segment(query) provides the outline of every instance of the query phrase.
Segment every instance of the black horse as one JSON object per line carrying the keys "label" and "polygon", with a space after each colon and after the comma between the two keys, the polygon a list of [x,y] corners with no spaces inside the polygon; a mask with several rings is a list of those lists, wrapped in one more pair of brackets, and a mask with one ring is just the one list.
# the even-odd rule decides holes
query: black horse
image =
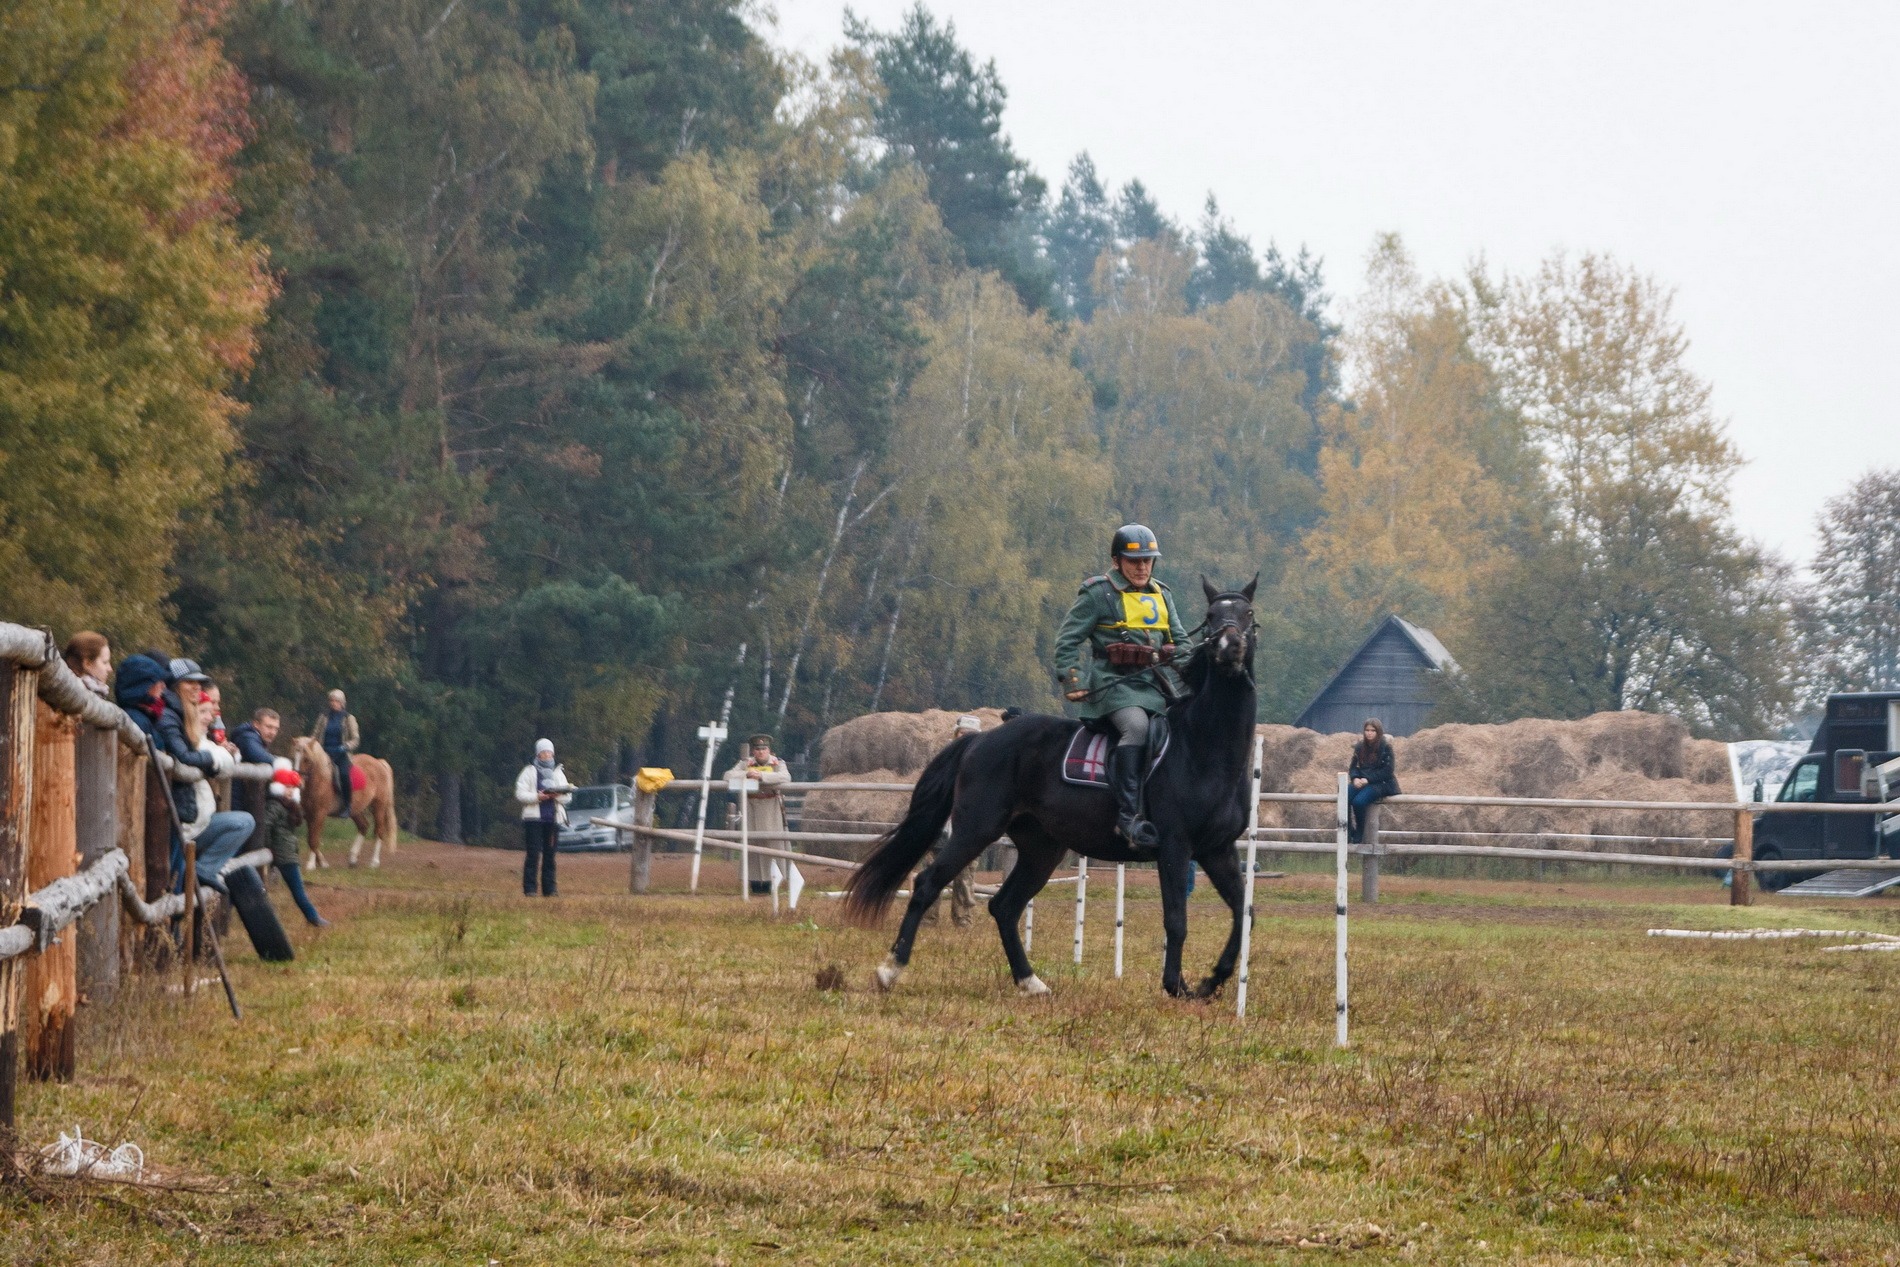
{"label": "black horse", "polygon": [[1251,605],[1258,577],[1239,591],[1219,592],[1202,577],[1208,605],[1204,637],[1181,674],[1193,694],[1169,709],[1170,738],[1164,757],[1146,783],[1147,811],[1159,834],[1159,847],[1139,850],[1115,833],[1114,801],[1107,790],[1069,784],[1060,776],[1064,754],[1080,722],[1052,716],[1025,716],[991,731],[960,737],[931,761],[918,780],[905,819],[881,839],[851,882],[844,905],[847,916],[865,924],[875,921],[950,820],[953,833],[932,864],[917,874],[899,934],[875,978],[880,988],[892,989],[909,961],[918,924],[945,886],[1006,831],[1018,849],[1018,862],[990,903],[1017,987],[1030,996],[1049,992],[1033,970],[1018,935],[1018,921],[1029,901],[1045,886],[1066,850],[1107,862],[1155,861],[1159,868],[1166,938],[1163,986],[1171,996],[1188,995],[1181,976],[1190,861],[1198,862],[1233,914],[1232,930],[1213,972],[1191,993],[1209,997],[1225,983],[1236,967],[1243,919],[1243,882],[1233,843],[1247,825],[1247,764],[1255,720],[1254,657],[1257,627]]}

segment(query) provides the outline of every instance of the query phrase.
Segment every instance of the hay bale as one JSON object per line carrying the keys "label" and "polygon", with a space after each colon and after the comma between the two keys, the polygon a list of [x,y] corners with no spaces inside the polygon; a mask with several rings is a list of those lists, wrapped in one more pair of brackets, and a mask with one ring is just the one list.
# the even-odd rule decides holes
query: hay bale
{"label": "hay bale", "polygon": [[1699,739],[1691,739],[1686,742],[1684,752],[1684,777],[1695,784],[1706,787],[1722,787],[1732,794],[1734,778],[1729,759],[1728,745],[1719,741]]}
{"label": "hay bale", "polygon": [[[803,830],[827,832],[882,832],[901,819],[909,807],[909,792],[878,792],[814,789],[806,794],[800,813],[800,825]],[[910,777],[887,768],[832,777],[826,782],[908,782]],[[829,856],[857,858],[860,854],[828,852]]]}
{"label": "hay bale", "polygon": [[[1405,792],[1428,795],[1655,801],[1726,801],[1727,762],[1724,744],[1690,739],[1680,720],[1623,711],[1571,721],[1529,719],[1498,725],[1447,724],[1393,740],[1397,775]],[[1714,813],[1674,811],[1603,811],[1518,807],[1412,807],[1394,812],[1387,825],[1418,831],[1474,831],[1531,835],[1548,832],[1643,836],[1724,836],[1729,825]],[[1355,734],[1324,736],[1285,726],[1263,726],[1263,790],[1328,794],[1336,792],[1338,773],[1347,769]],[[1281,805],[1263,806],[1262,825],[1333,828],[1331,805]],[[1599,850],[1671,852],[1692,846],[1643,846],[1605,842]],[[1584,847],[1582,842],[1557,842],[1569,848]]]}
{"label": "hay bale", "polygon": [[[884,712],[864,715],[829,729],[820,744],[820,778],[825,779],[856,772],[885,770],[906,778],[916,774],[955,737],[955,723],[964,712],[932,710],[918,713]],[[1001,709],[981,708],[967,711],[982,720],[985,731],[1001,723]]]}
{"label": "hay bale", "polygon": [[[1679,719],[1635,712],[1611,712],[1571,721],[1529,719],[1498,725],[1446,724],[1393,740],[1398,778],[1405,791],[1413,794],[1639,801],[1723,802],[1729,799],[1726,747],[1718,742],[1692,739]],[[1387,825],[1417,831],[1474,831],[1532,835],[1551,832],[1636,836],[1725,837],[1731,825],[1717,813],[1694,811],[1609,811],[1519,807],[1413,806],[1393,811]],[[920,714],[877,713],[833,728],[824,739],[820,772],[827,781],[910,781],[953,736],[957,712],[934,711]],[[1261,725],[1263,791],[1333,794],[1358,737],[1354,732],[1328,735],[1285,725]],[[824,830],[879,830],[903,815],[909,800],[902,794],[812,792],[806,803],[807,818],[825,820]],[[1334,808],[1331,804],[1263,805],[1261,824],[1333,829]],[[1697,847],[1604,842],[1599,851],[1669,852]],[[987,728],[1000,719],[995,710],[978,710]],[[1585,847],[1582,842],[1560,841],[1563,848]]]}

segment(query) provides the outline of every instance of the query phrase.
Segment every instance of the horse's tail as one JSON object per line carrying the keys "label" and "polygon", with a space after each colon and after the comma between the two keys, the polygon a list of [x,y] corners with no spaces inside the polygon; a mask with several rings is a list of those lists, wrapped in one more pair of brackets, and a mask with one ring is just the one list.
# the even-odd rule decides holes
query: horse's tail
{"label": "horse's tail", "polygon": [[898,825],[881,837],[850,881],[844,902],[844,915],[849,922],[868,925],[880,920],[892,897],[927,851],[935,844],[953,808],[956,781],[967,747],[976,736],[968,733],[957,738],[925,767],[914,788],[908,812]]}

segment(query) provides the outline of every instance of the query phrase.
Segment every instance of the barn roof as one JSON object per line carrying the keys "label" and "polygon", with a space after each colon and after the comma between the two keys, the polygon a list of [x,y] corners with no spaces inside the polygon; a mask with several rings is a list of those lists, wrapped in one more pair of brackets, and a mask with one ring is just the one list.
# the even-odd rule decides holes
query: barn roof
{"label": "barn roof", "polygon": [[1342,678],[1352,671],[1369,649],[1390,629],[1395,629],[1420,657],[1428,669],[1457,671],[1456,661],[1433,633],[1396,615],[1391,615],[1375,626],[1359,646],[1317,692],[1298,715],[1302,722]]}

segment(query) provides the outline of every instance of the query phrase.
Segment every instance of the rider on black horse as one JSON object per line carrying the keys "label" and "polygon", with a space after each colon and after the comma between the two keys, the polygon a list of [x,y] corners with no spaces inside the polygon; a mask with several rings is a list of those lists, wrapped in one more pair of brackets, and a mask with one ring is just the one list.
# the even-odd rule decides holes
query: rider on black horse
{"label": "rider on black horse", "polygon": [[[1067,699],[1079,703],[1083,719],[1109,718],[1119,739],[1108,760],[1109,781],[1117,802],[1117,831],[1134,846],[1153,848],[1158,842],[1154,826],[1140,818],[1141,765],[1150,717],[1166,711],[1172,686],[1159,680],[1187,638],[1169,589],[1151,574],[1160,552],[1154,532],[1141,524],[1127,524],[1116,531],[1111,545],[1111,571],[1085,581],[1059,633],[1055,653],[1056,674]],[[1090,647],[1093,656],[1084,664],[1083,646]]]}

